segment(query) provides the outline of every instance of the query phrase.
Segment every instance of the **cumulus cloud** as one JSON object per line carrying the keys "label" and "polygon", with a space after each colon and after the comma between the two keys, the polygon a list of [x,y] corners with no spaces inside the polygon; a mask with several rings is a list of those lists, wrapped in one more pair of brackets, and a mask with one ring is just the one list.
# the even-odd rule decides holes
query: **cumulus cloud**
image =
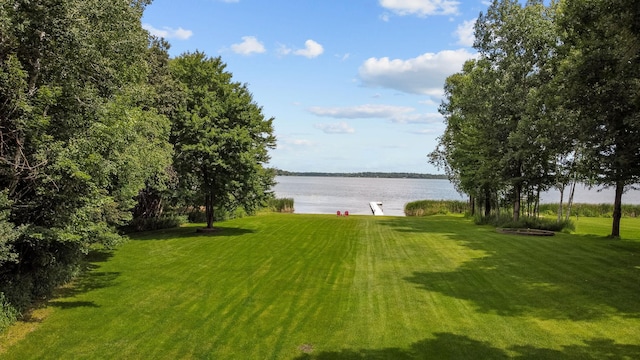
{"label": "cumulus cloud", "polygon": [[239,54],[246,55],[250,55],[254,53],[263,53],[267,51],[264,46],[256,37],[252,36],[242,36],[243,43],[233,44],[231,47],[232,51]]}
{"label": "cumulus cloud", "polygon": [[[284,56],[292,54],[309,58],[314,58],[324,53],[324,49],[322,45],[313,40],[310,39],[305,42],[305,49],[300,49],[294,50],[283,44],[278,44],[277,54]],[[343,60],[346,60],[349,56],[349,54],[343,55]]]}
{"label": "cumulus cloud", "polygon": [[164,27],[161,29],[156,28],[147,23],[141,25],[146,30],[152,35],[158,37],[168,39],[188,40],[193,34],[192,30],[187,30],[180,27],[178,29],[174,29],[169,27]]}
{"label": "cumulus cloud", "polygon": [[323,131],[328,134],[350,134],[356,131],[345,122],[340,122],[338,123],[331,123],[315,124],[314,127]]}
{"label": "cumulus cloud", "polygon": [[458,38],[457,44],[467,47],[472,47],[475,39],[474,28],[476,22],[476,18],[471,20],[465,21],[456,28],[455,34]]}
{"label": "cumulus cloud", "polygon": [[300,49],[293,52],[296,55],[304,56],[308,58],[314,58],[320,55],[324,52],[324,49],[322,45],[313,40],[310,39],[305,42],[305,47],[304,49]]}
{"label": "cumulus cloud", "polygon": [[316,116],[344,119],[361,119],[370,118],[387,119],[397,123],[430,123],[439,122],[443,119],[439,113],[417,113],[415,108],[411,107],[390,105],[368,104],[348,107],[312,107],[307,110]]}
{"label": "cumulus cloud", "polygon": [[452,15],[458,13],[458,7],[460,3],[458,1],[446,0],[379,0],[380,6],[391,11],[396,14],[401,16],[410,15],[416,15],[422,17],[433,15]]}
{"label": "cumulus cloud", "polygon": [[447,77],[461,70],[464,62],[477,56],[464,49],[458,50],[445,50],[438,53],[426,53],[415,58],[407,59],[391,59],[387,57],[379,58],[369,58],[359,69],[359,78],[364,86],[388,88],[411,94],[427,95],[435,99],[442,97],[444,82]]}

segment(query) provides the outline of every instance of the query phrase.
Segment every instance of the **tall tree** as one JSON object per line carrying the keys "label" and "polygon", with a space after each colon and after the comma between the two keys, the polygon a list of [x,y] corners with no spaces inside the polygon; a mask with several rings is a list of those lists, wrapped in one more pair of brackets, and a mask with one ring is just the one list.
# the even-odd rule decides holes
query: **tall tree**
{"label": "tall tree", "polygon": [[521,200],[523,192],[526,188],[540,188],[548,185],[548,174],[553,153],[549,151],[549,138],[552,134],[540,96],[539,88],[550,80],[548,65],[554,57],[557,40],[553,20],[555,5],[545,7],[541,0],[529,0],[524,7],[516,0],[494,0],[485,15],[481,13],[476,23],[475,32],[476,40],[473,46],[478,50],[480,58],[491,64],[486,69],[485,82],[478,84],[490,99],[488,110],[494,126],[493,137],[497,146],[496,150],[501,156],[499,169],[504,180],[510,184],[513,202],[513,219],[518,220],[521,210]]}
{"label": "tall tree", "polygon": [[251,212],[268,196],[270,187],[274,184],[274,173],[263,167],[269,159],[268,150],[275,146],[275,139],[272,126],[273,118],[265,119],[259,106],[253,101],[252,96],[245,85],[232,81],[232,74],[224,70],[226,66],[219,57],[211,58],[200,52],[185,54],[171,61],[171,69],[175,77],[183,86],[186,102],[174,120],[172,135],[172,141],[175,147],[174,165],[179,174],[182,188],[195,191],[205,206],[207,218],[207,228],[213,228],[214,208],[230,210],[240,206]]}
{"label": "tall tree", "polygon": [[171,161],[168,137],[170,128],[168,119],[153,108],[146,82],[148,67],[145,59],[149,33],[142,29],[140,21],[147,0],[114,1],[84,0],[11,0],[0,2],[0,187],[5,192],[10,208],[7,221],[22,230],[11,246],[14,260],[0,265],[0,289],[11,301],[25,303],[30,297],[46,294],[52,287],[70,278],[78,267],[82,255],[93,243],[112,245],[122,239],[114,228],[128,221],[135,196],[148,177]]}
{"label": "tall tree", "polygon": [[640,3],[632,0],[564,0],[561,5],[559,24],[564,31],[562,55],[564,62],[559,75],[561,86],[560,90],[565,96],[567,106],[575,110],[579,117],[579,134],[582,145],[583,173],[595,183],[615,188],[614,210],[611,237],[620,237],[620,226],[622,197],[626,188],[640,182],[640,24]]}

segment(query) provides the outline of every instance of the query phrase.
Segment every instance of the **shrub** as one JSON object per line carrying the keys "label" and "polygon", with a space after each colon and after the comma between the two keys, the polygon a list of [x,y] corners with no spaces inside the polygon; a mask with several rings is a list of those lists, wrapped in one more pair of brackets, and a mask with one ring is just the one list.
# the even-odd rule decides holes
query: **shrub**
{"label": "shrub", "polygon": [[0,292],[0,332],[4,331],[5,329],[16,321],[20,315],[17,309],[8,302],[4,295],[4,293]]}
{"label": "shrub", "polygon": [[426,216],[442,214],[465,214],[469,209],[468,203],[464,201],[444,200],[421,200],[407,203],[404,210],[406,216]]}

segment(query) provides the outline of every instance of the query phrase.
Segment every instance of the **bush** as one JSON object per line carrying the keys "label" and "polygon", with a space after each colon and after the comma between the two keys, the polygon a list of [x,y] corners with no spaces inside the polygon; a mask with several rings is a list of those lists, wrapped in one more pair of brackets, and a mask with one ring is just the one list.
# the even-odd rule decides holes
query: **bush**
{"label": "bush", "polygon": [[465,214],[469,209],[468,203],[464,201],[442,200],[422,200],[406,203],[404,211],[406,216],[426,216],[442,214]]}
{"label": "bush", "polygon": [[294,198],[274,198],[269,200],[268,207],[271,211],[285,213],[294,213]]}
{"label": "bush", "polygon": [[4,331],[7,327],[14,323],[18,318],[20,314],[17,309],[8,302],[5,297],[4,293],[0,292],[0,332]]}

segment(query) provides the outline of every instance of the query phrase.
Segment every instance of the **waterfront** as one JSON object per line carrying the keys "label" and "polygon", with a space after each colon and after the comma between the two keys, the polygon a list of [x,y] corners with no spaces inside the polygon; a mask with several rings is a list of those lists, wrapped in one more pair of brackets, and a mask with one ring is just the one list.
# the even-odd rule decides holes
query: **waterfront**
{"label": "waterfront", "polygon": [[[277,185],[273,188],[277,198],[294,198],[295,213],[328,214],[347,211],[351,214],[358,215],[370,215],[371,211],[368,205],[370,201],[377,201],[382,202],[385,215],[398,216],[404,216],[404,205],[408,202],[420,200],[457,200],[466,201],[467,197],[459,194],[448,180],[430,179],[370,178],[286,176],[276,176]],[[613,203],[613,189],[607,189],[599,191],[581,186],[577,186],[574,198],[574,203]],[[623,202],[627,204],[640,204],[640,191],[628,191],[623,197]],[[558,191],[551,191],[541,194],[541,203],[558,203],[560,198]],[[568,198],[568,191],[565,191],[565,202]]]}

